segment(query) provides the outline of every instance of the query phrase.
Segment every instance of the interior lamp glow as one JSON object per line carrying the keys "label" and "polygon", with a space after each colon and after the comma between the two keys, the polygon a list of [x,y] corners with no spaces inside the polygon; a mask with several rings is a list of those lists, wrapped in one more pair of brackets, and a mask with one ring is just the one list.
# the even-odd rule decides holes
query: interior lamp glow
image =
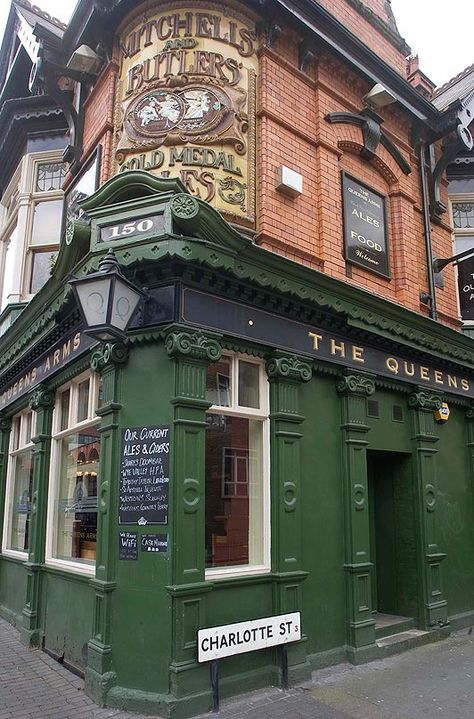
{"label": "interior lamp glow", "polygon": [[107,342],[125,338],[127,328],[144,293],[123,275],[113,250],[109,249],[107,255],[100,261],[98,271],[82,278],[76,278],[69,281],[84,320],[86,326],[85,333],[101,341]]}

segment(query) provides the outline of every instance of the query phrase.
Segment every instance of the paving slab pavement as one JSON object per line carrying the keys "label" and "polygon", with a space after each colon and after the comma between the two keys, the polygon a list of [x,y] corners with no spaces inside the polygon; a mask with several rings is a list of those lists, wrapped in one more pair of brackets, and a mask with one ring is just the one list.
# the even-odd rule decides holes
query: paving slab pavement
{"label": "paving slab pavement", "polygon": [[[346,663],[314,672],[311,681],[285,691],[277,687],[251,693],[236,699],[222,701],[220,714],[204,713],[195,719],[319,719],[460,719],[474,719],[474,639],[468,630],[463,630],[440,642],[423,646],[393,657],[356,667]],[[40,650],[30,650],[21,645],[17,630],[0,619],[0,719],[144,719],[143,715],[133,714],[115,709],[99,708],[84,694],[84,682]]]}

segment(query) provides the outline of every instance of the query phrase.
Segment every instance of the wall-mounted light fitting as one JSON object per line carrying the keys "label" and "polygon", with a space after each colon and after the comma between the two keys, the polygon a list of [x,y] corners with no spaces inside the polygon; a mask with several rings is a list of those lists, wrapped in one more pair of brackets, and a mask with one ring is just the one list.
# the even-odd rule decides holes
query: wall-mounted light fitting
{"label": "wall-mounted light fitting", "polygon": [[381,108],[396,102],[396,97],[380,83],[376,83],[372,88],[362,99],[369,106],[375,108]]}
{"label": "wall-mounted light fitting", "polygon": [[84,44],[75,49],[68,61],[67,68],[74,71],[91,75],[96,75],[98,72],[102,63],[101,59],[94,50],[86,45]]}

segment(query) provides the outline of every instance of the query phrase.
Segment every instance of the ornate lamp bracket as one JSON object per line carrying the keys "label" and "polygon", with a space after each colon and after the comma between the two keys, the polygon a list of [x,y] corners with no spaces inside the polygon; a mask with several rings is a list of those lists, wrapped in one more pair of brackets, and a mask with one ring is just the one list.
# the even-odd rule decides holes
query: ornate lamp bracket
{"label": "ornate lamp bracket", "polygon": [[381,127],[383,120],[380,116],[369,108],[365,108],[359,113],[330,113],[325,116],[325,120],[332,124],[339,123],[356,125],[362,129],[364,144],[360,154],[366,159],[370,160],[374,159],[379,143],[388,151],[405,175],[411,174],[411,167],[397,148],[389,139],[382,130]]}

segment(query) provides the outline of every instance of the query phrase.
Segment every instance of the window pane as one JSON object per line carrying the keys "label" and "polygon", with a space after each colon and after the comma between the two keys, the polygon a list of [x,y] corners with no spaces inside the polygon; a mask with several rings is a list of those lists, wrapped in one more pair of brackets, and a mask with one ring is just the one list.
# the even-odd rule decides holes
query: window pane
{"label": "window pane", "polygon": [[40,163],[37,167],[37,172],[36,191],[52,191],[61,189],[65,171],[65,165],[62,163]]}
{"label": "window pane", "polygon": [[95,559],[96,551],[97,517],[97,493],[99,466],[99,436],[95,427],[76,433],[72,433],[58,442],[60,457],[59,487],[54,506],[54,515],[55,537],[53,551],[55,557],[60,559],[75,560],[92,564]]}
{"label": "window pane", "polygon": [[77,421],[80,422],[85,420],[88,418],[89,392],[89,378],[78,385],[78,412]]}
{"label": "window pane", "polygon": [[62,199],[50,201],[43,201],[36,204],[34,212],[33,226],[31,240],[31,244],[38,245],[52,245],[59,244],[60,231],[61,225],[61,216],[63,204]]}
{"label": "window pane", "polygon": [[227,407],[231,405],[231,362],[230,358],[224,357],[218,362],[210,364],[207,369],[206,386],[206,399],[214,405],[225,406]]}
{"label": "window pane", "polygon": [[35,293],[39,291],[50,277],[54,261],[58,253],[54,250],[49,250],[45,251],[34,251],[32,254],[32,266],[29,293]]}
{"label": "window pane", "polygon": [[24,425],[23,430],[23,444],[27,444],[31,442],[32,430],[32,414],[33,413],[29,412],[25,415],[23,415],[23,421]]}
{"label": "window pane", "polygon": [[259,408],[260,404],[259,395],[259,365],[240,360],[239,363],[239,394],[238,403],[240,406],[252,408]]}
{"label": "window pane", "polygon": [[60,404],[60,421],[59,425],[61,431],[68,427],[69,417],[70,395],[70,388],[61,393]]}
{"label": "window pane", "polygon": [[244,418],[209,414],[206,435],[206,567],[213,567],[263,563],[263,472],[262,468],[263,436],[262,423]]}
{"label": "window pane", "polygon": [[457,228],[467,229],[474,228],[474,202],[457,202],[452,205],[454,227]]}
{"label": "window pane", "polygon": [[33,470],[33,457],[30,449],[21,452],[11,459],[12,463],[13,479],[11,496],[9,510],[9,525],[8,548],[20,551],[27,551],[29,546],[29,529],[31,509],[31,501]]}
{"label": "window pane", "polygon": [[13,451],[19,448],[20,444],[20,426],[21,418],[22,417],[18,416],[13,419],[12,430],[11,429],[12,435],[12,440],[11,447]]}
{"label": "window pane", "polygon": [[466,251],[470,249],[474,249],[474,235],[470,235],[464,236],[459,235],[455,237],[456,254]]}

